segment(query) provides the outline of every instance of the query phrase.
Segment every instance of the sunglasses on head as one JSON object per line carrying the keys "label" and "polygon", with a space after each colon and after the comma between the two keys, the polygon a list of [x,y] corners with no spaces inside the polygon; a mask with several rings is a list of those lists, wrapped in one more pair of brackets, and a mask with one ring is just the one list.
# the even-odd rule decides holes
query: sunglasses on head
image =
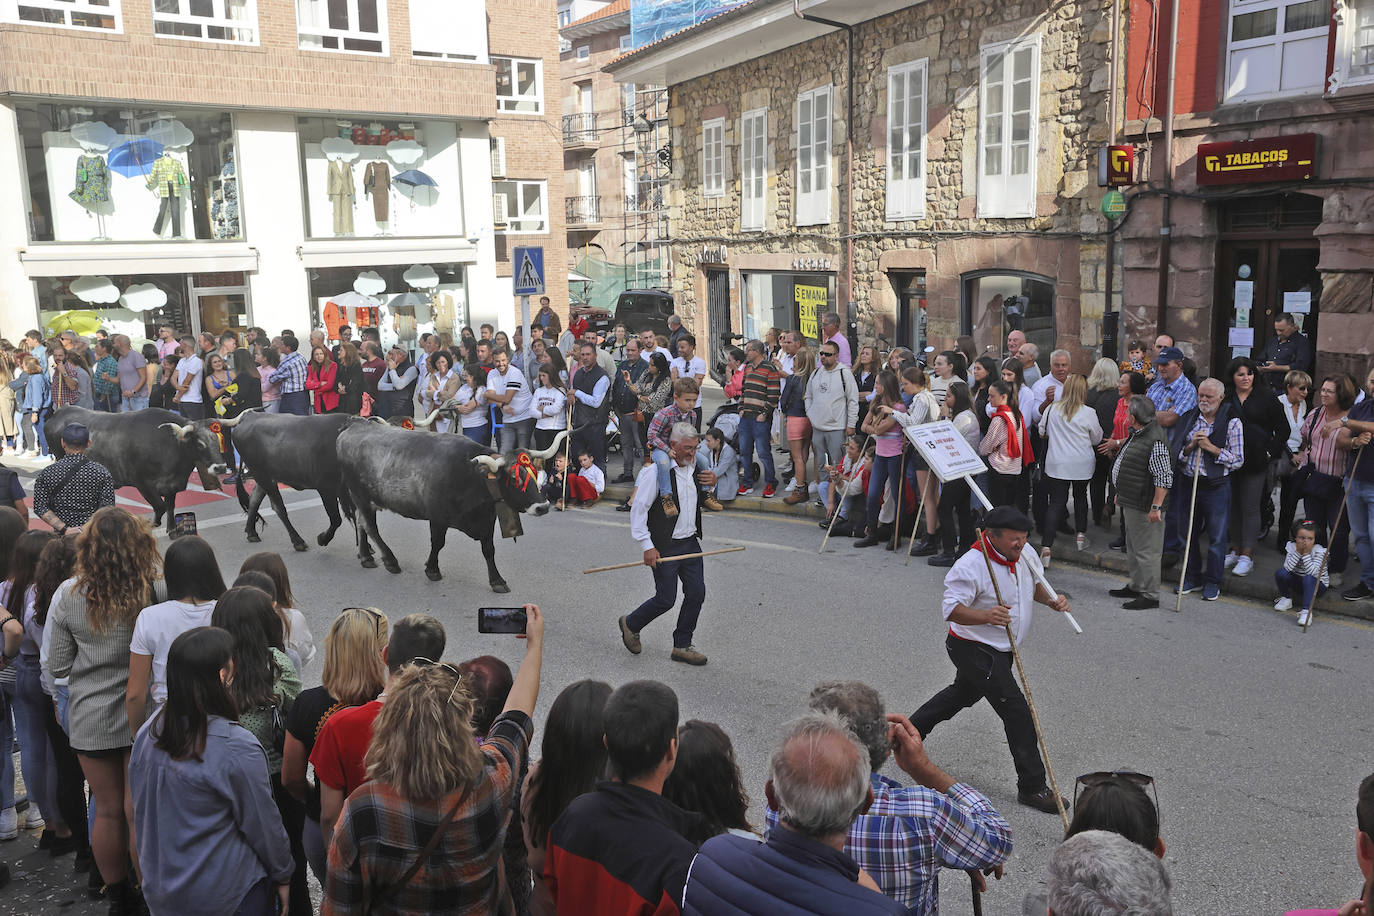
{"label": "sunglasses on head", "polygon": [[1124,782],[1144,790],[1148,787],[1152,795],[1157,816],[1160,811],[1154,777],[1131,770],[1115,770],[1113,771],[1101,771],[1080,775],[1075,782],[1073,805],[1077,811],[1079,786],[1089,790],[1114,781]]}
{"label": "sunglasses on head", "polygon": [[448,697],[448,702],[452,702],[454,696],[458,688],[462,683],[462,675],[460,671],[453,666],[443,662],[430,659],[426,657],[417,656],[412,658],[410,664],[422,667],[436,667],[441,668],[452,674],[455,679],[454,685]]}
{"label": "sunglasses on head", "polygon": [[345,613],[357,611],[367,614],[373,621],[379,633],[386,622],[386,618],[384,614],[376,608],[368,607],[347,607],[342,609],[341,613]]}

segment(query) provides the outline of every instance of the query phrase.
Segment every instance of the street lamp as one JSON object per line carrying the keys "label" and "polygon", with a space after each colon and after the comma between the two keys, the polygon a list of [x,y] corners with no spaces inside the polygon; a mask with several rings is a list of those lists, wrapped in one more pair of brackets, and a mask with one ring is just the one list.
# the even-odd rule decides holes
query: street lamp
{"label": "street lamp", "polygon": [[654,131],[654,124],[641,112],[634,120],[631,125],[634,132],[640,135],[646,135]]}

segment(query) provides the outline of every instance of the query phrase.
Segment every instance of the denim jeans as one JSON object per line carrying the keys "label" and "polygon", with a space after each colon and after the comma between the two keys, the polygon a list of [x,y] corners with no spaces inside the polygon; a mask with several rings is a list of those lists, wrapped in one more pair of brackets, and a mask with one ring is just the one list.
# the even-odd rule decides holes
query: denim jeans
{"label": "denim jeans", "polygon": [[19,731],[21,766],[26,786],[32,803],[36,804],[50,827],[63,826],[56,802],[57,763],[45,729],[44,706],[49,702],[41,687],[38,656],[21,655],[13,663],[16,669],[17,683],[12,703],[15,725]]}
{"label": "denim jeans", "polygon": [[1281,597],[1288,597],[1300,602],[1299,606],[1304,609],[1310,609],[1315,598],[1326,590],[1313,575],[1300,576],[1281,566],[1275,573],[1275,582]]}
{"label": "denim jeans", "polygon": [[902,490],[901,471],[902,456],[874,456],[868,489],[866,514],[868,519],[868,536],[875,537],[885,489],[890,485],[893,490],[894,504],[899,507],[895,519],[898,524],[901,518],[900,502]]}
{"label": "denim jeans", "polygon": [[499,431],[500,452],[505,453],[512,452],[519,448],[529,449],[532,443],[532,438],[535,421],[532,417],[524,420],[512,421],[508,420],[504,422]]}
{"label": "denim jeans", "polygon": [[306,416],[310,415],[310,406],[309,393],[303,390],[282,394],[279,399],[279,413]]}
{"label": "denim jeans", "polygon": [[14,724],[12,714],[12,707],[16,691],[16,683],[0,679],[0,747],[5,751],[0,756],[0,809],[8,809],[13,807],[15,803],[14,789],[15,785],[13,760]]}
{"label": "denim jeans", "polygon": [[265,413],[272,414],[278,414],[281,410],[281,402],[280,398],[270,400],[264,400],[263,409]]}
{"label": "denim jeans", "polygon": [[[651,453],[653,462],[657,471],[658,492],[660,496],[671,494],[671,480],[670,475],[673,464],[668,452],[660,449],[653,449]],[[710,463],[708,457],[703,453],[697,452],[695,456],[695,465],[697,470],[710,470]]]}
{"label": "denim jeans", "polygon": [[141,397],[137,396],[123,399],[120,403],[119,410],[122,413],[127,413],[139,410],[146,409],[149,405],[149,397],[145,395]]}
{"label": "denim jeans", "polygon": [[776,486],[777,480],[770,442],[771,434],[770,420],[741,418],[738,429],[740,448],[740,474],[741,486],[747,489],[752,489],[755,482],[753,478],[753,462],[756,448],[763,471],[764,483]]}
{"label": "denim jeans", "polygon": [[644,452],[644,444],[640,437],[640,426],[634,419],[633,414],[618,414],[623,464],[623,474],[633,477],[637,474]]}
{"label": "denim jeans", "polygon": [[[1231,484],[1229,476],[1218,479],[1199,479],[1197,489],[1196,515],[1186,574],[1186,582],[1221,585],[1224,573],[1224,563],[1228,542]],[[1200,539],[1204,533],[1208,536],[1209,544],[1205,576],[1201,567]],[[1185,475],[1181,477],[1179,486],[1191,490],[1192,480]],[[1183,521],[1186,537],[1187,513],[1185,508]]]}
{"label": "denim jeans", "polygon": [[1374,531],[1374,483],[1353,479],[1350,484],[1347,493],[1347,517],[1350,523],[1361,568],[1361,580],[1366,586],[1374,588],[1374,547],[1371,543],[1371,531]]}

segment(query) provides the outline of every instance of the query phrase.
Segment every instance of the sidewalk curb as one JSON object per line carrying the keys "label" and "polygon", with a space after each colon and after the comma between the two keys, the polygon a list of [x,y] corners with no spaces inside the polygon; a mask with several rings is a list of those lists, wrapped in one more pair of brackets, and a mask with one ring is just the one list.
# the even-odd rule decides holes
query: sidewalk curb
{"label": "sidewalk curb", "polygon": [[[1054,564],[1066,564],[1122,574],[1129,572],[1125,553],[1091,547],[1078,552],[1070,537],[1067,544],[1062,541],[1054,547],[1052,555]],[[824,511],[815,507],[813,500],[793,507],[782,502],[783,493],[780,489],[778,495],[769,499],[753,496],[743,496],[725,504],[727,513],[732,508],[753,512],[777,514],[797,518],[824,519]],[[1276,596],[1271,577],[1257,572],[1247,577],[1238,577],[1227,573],[1223,583],[1223,595],[1259,601],[1271,606]],[[1338,596],[1337,590],[1333,589],[1316,602],[1315,608],[1319,615],[1334,615],[1374,621],[1374,600],[1346,601]],[[1175,599],[1173,588],[1177,584],[1178,566],[1165,571],[1161,581],[1161,607]],[[606,486],[602,499],[618,502],[629,497],[633,487],[621,484]],[[1104,541],[1117,534],[1115,527],[1109,531],[1099,529],[1093,534],[1094,539]]]}

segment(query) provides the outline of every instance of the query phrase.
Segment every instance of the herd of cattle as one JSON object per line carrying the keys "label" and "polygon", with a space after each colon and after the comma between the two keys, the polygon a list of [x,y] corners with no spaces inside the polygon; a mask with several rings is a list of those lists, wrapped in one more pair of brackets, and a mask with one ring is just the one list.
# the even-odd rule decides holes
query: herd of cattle
{"label": "herd of cattle", "polygon": [[[503,536],[519,535],[518,513],[547,514],[550,505],[541,495],[532,461],[551,457],[561,446],[562,434],[547,450],[499,454],[463,436],[428,431],[438,413],[411,425],[339,414],[302,417],[249,411],[233,419],[192,421],[157,407],[119,415],[66,406],[56,412],[44,427],[52,453],[64,455],[59,432],[74,421],[90,429],[89,457],[109,469],[116,486],[134,486],[154,510],[154,526],[165,520],[170,532],[178,493],[185,490],[193,468],[205,489],[220,489],[230,437],[239,457],[237,496],[247,514],[246,539],[257,543],[261,502],[267,497],[298,552],[308,548],[290,521],[278,485],[319,492],[330,524],[317,538],[318,545],[328,545],[346,516],[356,527],[359,561],[368,569],[376,566],[370,541],[375,541],[386,570],[399,574],[400,564],[377,530],[376,514],[379,509],[429,522],[431,548],[424,572],[432,581],[442,578],[437,561],[451,527],[480,542],[493,592],[510,591],[495,565],[494,524],[500,518]],[[244,481],[245,466],[255,483],[250,492]]]}

